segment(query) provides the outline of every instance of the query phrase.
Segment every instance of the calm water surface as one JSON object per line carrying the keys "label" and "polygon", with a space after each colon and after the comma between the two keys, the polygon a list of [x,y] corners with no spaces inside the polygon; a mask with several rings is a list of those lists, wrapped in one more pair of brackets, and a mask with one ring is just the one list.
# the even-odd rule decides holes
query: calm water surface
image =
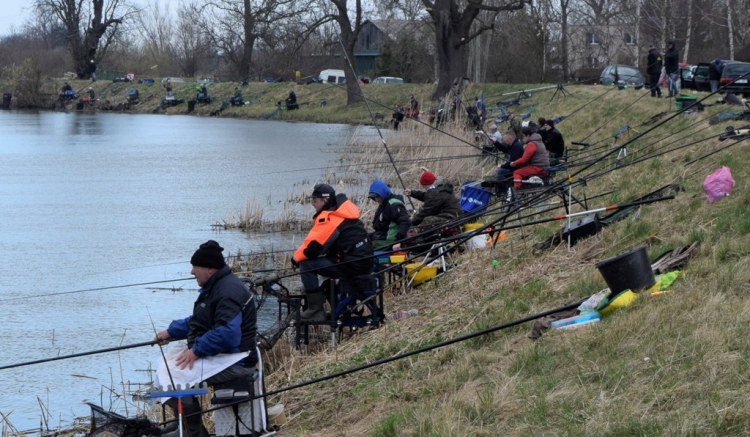
{"label": "calm water surface", "polygon": [[[250,235],[239,232],[217,231],[210,226],[243,209],[250,197],[279,204],[301,179],[315,184],[334,155],[323,152],[334,151],[353,135],[372,135],[365,129],[356,130],[349,126],[152,115],[0,112],[0,311],[0,332],[4,338],[0,366],[148,341],[154,336],[154,328],[163,329],[173,318],[188,316],[198,288],[190,273],[189,258],[200,243],[213,238],[225,247],[225,254],[270,247],[292,248],[292,237],[276,234]],[[159,365],[159,349],[145,347],[0,371],[0,410],[18,430],[37,428],[43,420],[40,401],[50,413],[46,418],[50,427],[66,426],[74,417],[88,415],[87,401],[124,412],[122,382],[145,383],[150,380],[149,368]],[[132,284],[187,279],[158,285],[118,287]]]}

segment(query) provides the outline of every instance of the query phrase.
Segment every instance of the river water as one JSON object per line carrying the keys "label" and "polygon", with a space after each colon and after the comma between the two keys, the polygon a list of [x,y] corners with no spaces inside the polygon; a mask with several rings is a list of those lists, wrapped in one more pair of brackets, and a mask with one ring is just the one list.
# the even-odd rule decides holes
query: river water
{"label": "river water", "polygon": [[[305,179],[308,186],[320,179],[336,150],[352,136],[373,134],[350,126],[155,115],[0,112],[0,296],[2,347],[1,366],[150,341],[156,329],[163,329],[172,319],[189,315],[198,288],[190,273],[189,258],[201,242],[215,238],[225,249],[225,254],[291,246],[294,237],[281,234],[248,234],[236,231],[219,231],[211,226],[243,208],[249,198],[276,204],[298,188],[294,185]],[[88,415],[87,402],[132,415],[136,408],[121,394],[152,379],[148,370],[157,366],[161,356],[157,348],[143,347],[0,370],[0,410],[17,430],[70,425],[74,417]],[[163,284],[129,285],[172,280]],[[266,313],[261,325],[275,316]]]}

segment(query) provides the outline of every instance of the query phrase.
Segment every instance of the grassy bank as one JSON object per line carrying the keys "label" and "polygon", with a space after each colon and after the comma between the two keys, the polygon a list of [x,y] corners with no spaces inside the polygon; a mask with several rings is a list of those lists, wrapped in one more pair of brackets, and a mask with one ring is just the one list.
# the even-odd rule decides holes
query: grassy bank
{"label": "grassy bank", "polygon": [[[219,116],[256,119],[274,112],[279,101],[283,103],[291,89],[296,93],[300,109],[295,111],[284,110],[272,119],[327,123],[373,124],[365,102],[347,108],[345,87],[328,84],[299,85],[292,83],[254,83],[241,87],[244,100],[251,103],[241,107],[226,107]],[[82,96],[91,85],[96,92],[99,107],[105,104],[114,106],[125,101],[129,88],[134,86],[139,92],[141,103],[124,112],[135,113],[152,113],[166,95],[160,80],[151,85],[134,83],[115,83],[100,80],[96,82],[72,80],[70,84]],[[365,96],[371,100],[371,108],[377,122],[389,122],[393,106],[397,101],[404,105],[408,104],[410,94],[414,94],[424,109],[432,105],[430,97],[434,90],[434,85],[416,84],[392,85],[388,84],[362,85]],[[192,115],[207,116],[222,107],[222,103],[233,96],[236,83],[228,82],[217,82],[208,85],[207,89],[214,102],[208,104],[197,104]],[[197,91],[195,82],[173,83],[174,97],[186,101],[158,112],[169,114],[188,114],[187,100],[194,99]],[[484,84],[467,86],[464,93],[471,98],[482,93],[488,97],[530,88],[523,85]],[[58,95],[64,81],[54,80],[45,84],[45,91],[53,100]],[[320,105],[324,99],[327,106]]]}
{"label": "grassy bank", "polygon": [[[550,332],[535,342],[527,338],[531,322],[358,373],[284,393],[274,400],[286,404],[289,421],[284,431],[292,435],[453,436],[552,435],[745,435],[750,426],[748,374],[750,306],[745,297],[750,288],[748,194],[748,144],[744,142],[690,165],[690,161],[729,144],[712,137],[734,122],[709,125],[710,116],[729,108],[716,105],[694,115],[667,115],[654,124],[640,125],[656,114],[669,111],[669,101],[642,97],[646,91],[620,90],[592,86],[568,88],[569,96],[551,99],[553,91],[533,95],[537,115],[551,117],[571,114],[559,127],[569,141],[587,138],[600,152],[611,150],[612,135],[626,123],[636,130],[620,137],[619,144],[641,133],[646,134],[628,147],[628,159],[649,158],[589,180],[585,187],[575,187],[578,198],[612,191],[590,203],[590,207],[600,207],[637,198],[667,184],[680,184],[686,189],[673,200],[652,204],[568,250],[564,246],[536,255],[532,247],[561,226],[558,222],[509,231],[509,238],[493,250],[468,252],[458,257],[458,266],[446,275],[402,295],[387,295],[388,310],[419,309],[418,315],[348,339],[336,351],[326,350],[310,355],[296,354],[266,379],[271,389],[318,377],[502,324],[585,298],[606,286],[594,263],[645,244],[652,259],[667,250],[699,240],[702,254],[690,262],[667,296],[642,300],[608,317],[595,327],[573,331]],[[413,185],[423,163],[409,162],[411,158],[476,153],[474,148],[412,122],[408,135],[387,138],[403,177]],[[425,165],[457,182],[491,173],[493,164],[482,165],[476,158],[434,161]],[[702,187],[703,178],[721,165],[730,166],[737,184],[732,195],[713,205],[706,203]],[[367,153],[352,154],[350,160],[364,165],[358,169],[398,185],[390,168],[374,164],[387,161],[382,148],[353,144],[351,148],[368,147]],[[573,181],[612,166],[612,157],[588,169],[570,166]],[[473,133],[455,130],[455,135],[472,143]],[[581,153],[570,160],[587,161]]]}

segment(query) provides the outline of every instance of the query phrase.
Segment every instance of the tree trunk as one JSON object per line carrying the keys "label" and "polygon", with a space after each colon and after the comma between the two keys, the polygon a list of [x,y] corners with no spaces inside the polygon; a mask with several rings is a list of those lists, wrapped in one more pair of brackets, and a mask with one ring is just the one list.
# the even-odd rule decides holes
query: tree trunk
{"label": "tree trunk", "polygon": [[[450,7],[450,0],[438,0],[432,13],[436,34],[436,52],[440,68],[439,83],[432,98],[438,98],[447,94],[457,77],[459,81],[465,76],[466,54],[466,48],[463,42],[468,34],[469,27],[474,17],[470,19],[465,29],[462,28],[458,13]],[[449,5],[440,5],[444,3]]]}
{"label": "tree trunk", "polygon": [[244,6],[243,17],[244,43],[242,58],[242,62],[240,68],[240,77],[249,77],[253,74],[251,73],[252,57],[254,43],[257,37],[254,32],[255,24],[252,13],[250,0],[243,0],[243,8]]}
{"label": "tree trunk", "polygon": [[684,45],[683,62],[687,64],[689,54],[692,35],[692,14],[693,0],[687,0],[688,4],[687,13],[687,27],[685,43]]}
{"label": "tree trunk", "polygon": [[640,37],[641,29],[641,10],[642,4],[641,0],[636,0],[635,23],[634,37],[635,47],[634,49],[635,53],[636,65],[640,65],[641,61],[641,57],[640,53],[641,43]]}
{"label": "tree trunk", "polygon": [[731,4],[730,0],[726,0],[727,15],[728,37],[729,48],[730,60],[734,60],[735,51],[734,50],[733,28],[732,17]]}
{"label": "tree trunk", "polygon": [[570,78],[571,75],[570,68],[568,40],[568,12],[569,0],[560,0],[561,20],[561,51],[563,75],[563,81],[567,82]]}

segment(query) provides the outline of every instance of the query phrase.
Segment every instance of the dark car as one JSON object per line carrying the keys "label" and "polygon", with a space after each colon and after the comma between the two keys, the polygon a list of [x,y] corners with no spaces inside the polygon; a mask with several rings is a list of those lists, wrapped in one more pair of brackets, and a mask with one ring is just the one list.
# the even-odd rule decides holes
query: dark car
{"label": "dark car", "polygon": [[644,84],[644,77],[638,69],[630,66],[625,65],[613,64],[604,68],[600,76],[599,81],[600,84],[613,84],[616,82],[615,78],[620,81],[630,85],[637,85]]}
{"label": "dark car", "polygon": [[742,94],[746,97],[750,97],[750,63],[738,62],[724,62],[724,64],[720,81],[721,92],[738,94]]}
{"label": "dark car", "polygon": [[710,85],[708,77],[710,65],[709,63],[699,63],[695,68],[693,75],[694,89],[698,91],[710,91]]}

